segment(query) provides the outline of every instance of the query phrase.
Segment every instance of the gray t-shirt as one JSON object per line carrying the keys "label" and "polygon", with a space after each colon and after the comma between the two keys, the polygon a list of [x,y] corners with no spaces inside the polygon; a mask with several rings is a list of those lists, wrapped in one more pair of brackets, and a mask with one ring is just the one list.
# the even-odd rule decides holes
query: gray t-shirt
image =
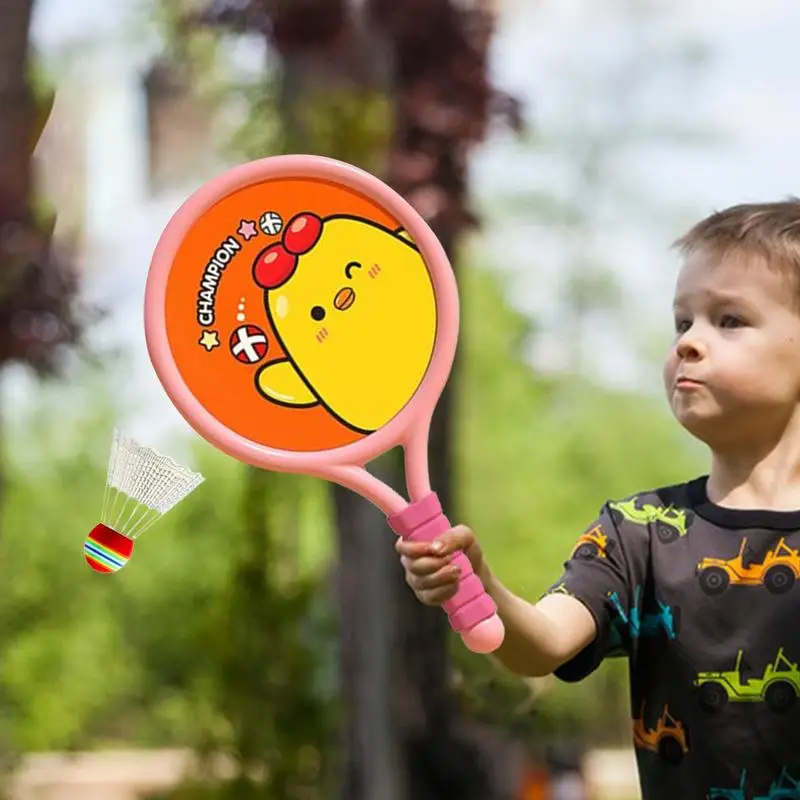
{"label": "gray t-shirt", "polygon": [[561,680],[575,683],[593,672],[606,657],[625,656],[629,659],[634,742],[644,800],[789,800],[800,796],[800,512],[725,509],[708,501],[705,476],[684,484],[653,490],[607,504],[575,545],[561,578],[546,593],[564,592],[582,601],[596,618],[599,634],[593,642],[555,673]]}

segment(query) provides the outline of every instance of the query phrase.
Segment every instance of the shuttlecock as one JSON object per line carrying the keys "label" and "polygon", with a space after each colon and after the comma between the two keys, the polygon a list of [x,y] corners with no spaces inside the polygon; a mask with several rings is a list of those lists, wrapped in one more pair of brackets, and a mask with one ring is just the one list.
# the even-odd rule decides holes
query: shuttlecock
{"label": "shuttlecock", "polygon": [[84,544],[84,556],[90,567],[97,572],[114,573],[126,565],[133,551],[134,541],[162,516],[204,481],[203,475],[194,472],[150,448],[141,445],[131,438],[115,430],[108,465],[108,471],[100,521],[89,534]]}

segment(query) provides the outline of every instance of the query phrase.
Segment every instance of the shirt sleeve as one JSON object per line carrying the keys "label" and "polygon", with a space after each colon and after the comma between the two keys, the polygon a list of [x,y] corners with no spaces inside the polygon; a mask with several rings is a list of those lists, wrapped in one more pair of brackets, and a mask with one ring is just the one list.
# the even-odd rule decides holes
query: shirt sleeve
{"label": "shirt sleeve", "polygon": [[555,676],[566,682],[578,682],[594,672],[606,657],[629,655],[630,642],[628,621],[634,602],[635,587],[644,585],[647,575],[649,556],[649,537],[646,528],[627,530],[622,538],[606,502],[597,518],[577,540],[565,565],[562,577],[543,594],[562,593],[575,597],[585,605],[597,622],[597,637],[579,653],[554,671]]}

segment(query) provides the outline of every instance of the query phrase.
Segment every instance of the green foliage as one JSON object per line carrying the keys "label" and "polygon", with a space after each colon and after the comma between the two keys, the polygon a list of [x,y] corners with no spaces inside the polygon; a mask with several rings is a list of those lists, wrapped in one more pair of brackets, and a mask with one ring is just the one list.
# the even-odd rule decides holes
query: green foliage
{"label": "green foliage", "polygon": [[680,428],[669,418],[666,404],[628,393],[609,390],[579,378],[538,376],[523,360],[525,347],[533,330],[524,318],[510,309],[495,274],[472,269],[463,271],[461,286],[467,318],[472,324],[462,331],[462,383],[459,404],[459,469],[461,478],[459,504],[467,521],[479,532],[494,566],[511,588],[532,599],[553,580],[572,543],[595,516],[606,499],[681,480],[699,467],[696,457],[682,444]]}
{"label": "green foliage", "polygon": [[252,160],[271,155],[304,152],[336,158],[374,172],[380,171],[391,137],[394,110],[387,93],[378,88],[356,85],[349,80],[330,77],[324,82],[313,75],[288,89],[282,68],[271,59],[265,60],[264,68],[254,73],[234,67],[230,48],[242,37],[226,34],[223,28],[190,21],[204,5],[193,0],[148,0],[151,21],[164,43],[164,55],[191,75],[193,89],[217,108],[221,151],[235,160]]}
{"label": "green foliage", "polygon": [[333,711],[317,687],[317,662],[323,654],[314,646],[322,632],[310,616],[317,584],[312,578],[282,582],[272,541],[274,531],[267,508],[283,503],[294,506],[291,479],[248,468],[245,479],[241,539],[244,544],[228,578],[218,607],[209,615],[208,628],[216,702],[227,723],[227,735],[205,742],[208,753],[231,752],[240,767],[236,782],[226,787],[227,797],[290,798],[297,790],[312,791],[318,786],[325,748],[332,733]]}
{"label": "green foliage", "polygon": [[261,158],[265,155],[303,152],[335,158],[376,172],[388,145],[392,110],[386,94],[364,89],[328,87],[324,92],[309,86],[303,97],[303,102],[294,104],[280,116],[275,115],[275,104],[281,102],[271,77],[267,75],[261,83],[239,86],[238,91],[248,104],[252,112],[233,135],[229,150],[247,159]]}
{"label": "green foliage", "polygon": [[221,99],[227,90],[230,74],[227,61],[224,57],[219,36],[213,31],[189,21],[191,16],[202,9],[202,4],[191,0],[146,0],[142,3],[141,14],[142,30],[154,30],[161,40],[163,56],[173,64],[186,68],[191,73],[193,89],[214,99]]}
{"label": "green foliage", "polygon": [[[138,540],[130,563],[118,575],[96,575],[83,562],[81,543],[100,513],[111,432],[118,411],[87,377],[92,403],[85,400],[86,390],[55,384],[44,388],[28,413],[19,414],[7,440],[8,481],[4,505],[0,557],[8,566],[0,607],[4,670],[0,674],[0,700],[7,711],[0,719],[0,749],[8,752],[121,745],[162,746],[227,742],[236,714],[248,713],[266,729],[272,713],[272,748],[279,748],[274,732],[295,737],[295,761],[307,758],[303,744],[325,734],[332,693],[327,668],[332,634],[328,617],[315,603],[331,549],[324,487],[317,481],[262,475],[266,483],[247,483],[248,470],[204,444],[194,448],[193,460],[207,481]],[[261,520],[284,538],[270,551],[263,547],[255,564],[271,557],[269,589],[248,583],[242,485],[258,489]],[[231,654],[247,648],[252,675],[231,675]],[[282,726],[288,716],[304,727],[303,733]],[[254,611],[243,626],[242,602]]]}
{"label": "green foliage", "polygon": [[[459,506],[465,522],[475,529],[494,571],[509,588],[532,602],[557,578],[576,539],[595,518],[605,500],[680,481],[702,471],[703,463],[686,435],[670,417],[665,403],[633,394],[606,389],[580,377],[562,376],[547,378],[537,375],[524,361],[526,346],[535,332],[528,319],[510,309],[507,290],[493,271],[464,269],[460,285],[465,317],[471,322],[461,333],[462,372],[458,407],[460,436],[458,442]],[[596,674],[578,686],[558,684],[534,699],[530,686],[504,674],[455,645],[454,653],[463,677],[465,699],[478,714],[530,736],[531,743],[557,731],[582,731],[589,741],[626,741],[622,728],[627,725],[626,673],[622,662],[604,664]]]}

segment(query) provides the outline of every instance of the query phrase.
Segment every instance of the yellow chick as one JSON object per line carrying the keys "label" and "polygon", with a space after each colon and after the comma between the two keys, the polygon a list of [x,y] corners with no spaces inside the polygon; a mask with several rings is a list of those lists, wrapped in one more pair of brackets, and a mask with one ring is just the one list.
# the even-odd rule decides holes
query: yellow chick
{"label": "yellow chick", "polygon": [[313,214],[298,214],[286,226],[282,242],[264,249],[253,266],[254,280],[266,290],[265,301],[268,315],[288,359],[266,365],[256,376],[257,389],[271,402],[303,408],[321,403],[333,415],[353,430],[369,433],[385,425],[407,404],[421,383],[433,354],[437,320],[434,292],[429,272],[416,246],[404,231],[395,232],[364,219],[339,214],[322,219]]}

